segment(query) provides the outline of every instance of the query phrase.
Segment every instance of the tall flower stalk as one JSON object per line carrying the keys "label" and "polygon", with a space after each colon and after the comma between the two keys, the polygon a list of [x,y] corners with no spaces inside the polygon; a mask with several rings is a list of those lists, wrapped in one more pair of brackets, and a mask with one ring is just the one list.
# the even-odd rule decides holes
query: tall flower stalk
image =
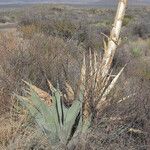
{"label": "tall flower stalk", "polygon": [[[118,6],[117,11],[114,22],[113,27],[110,33],[110,37],[106,36],[108,40],[108,42],[104,41],[104,53],[102,57],[100,56],[95,52],[94,51],[93,57],[91,51],[90,52],[89,65],[90,63],[89,68],[90,72],[89,73],[89,78],[90,76],[86,89],[86,101],[85,105],[90,107],[90,104],[92,104],[96,112],[99,113],[108,105],[109,101],[108,95],[109,95],[111,91],[117,83],[118,79],[123,71],[125,67],[122,68],[118,74],[114,76],[114,74],[112,77],[111,71],[112,73],[111,67],[114,56],[115,53],[120,41],[120,34],[123,21],[127,4],[128,0],[120,0]],[[88,110],[89,111],[93,112],[91,110],[91,108],[85,107],[87,109],[86,111],[87,114],[87,111]],[[88,113],[89,115],[90,113],[90,112]],[[113,79],[111,78],[114,77]]]}

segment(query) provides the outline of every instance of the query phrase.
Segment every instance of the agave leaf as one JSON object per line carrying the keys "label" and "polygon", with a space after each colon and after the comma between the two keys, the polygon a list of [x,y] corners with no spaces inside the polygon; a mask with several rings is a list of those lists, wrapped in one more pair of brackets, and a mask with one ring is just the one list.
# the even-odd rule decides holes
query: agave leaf
{"label": "agave leaf", "polygon": [[86,120],[85,119],[82,127],[82,133],[88,132],[87,131],[89,128],[91,124],[92,116],[91,114]]}
{"label": "agave leaf", "polygon": [[107,88],[102,96],[102,97],[98,103],[97,105],[97,109],[99,109],[101,105],[104,101],[106,101],[107,96],[109,95],[111,91],[114,87],[116,84],[118,80],[118,79],[122,73],[125,67],[123,67],[118,74],[119,75],[115,75],[117,76],[115,77]]}
{"label": "agave leaf", "polygon": [[52,109],[53,107],[50,109],[41,99],[38,94],[34,89],[32,85],[26,82],[27,84],[30,88],[30,97],[31,95],[30,99],[33,103],[36,108],[40,111],[41,114],[42,112],[42,115],[45,119],[45,121],[49,127],[52,126],[51,129],[53,126],[53,130],[51,130],[55,132],[54,126],[56,126],[56,122],[54,121],[56,121],[54,117],[52,112],[50,112],[54,109]]}
{"label": "agave leaf", "polygon": [[72,121],[72,119],[76,118],[80,111],[82,106],[82,103],[81,102],[76,100],[76,101],[73,102],[72,106],[68,109],[65,122],[67,123],[68,122]]}
{"label": "agave leaf", "polygon": [[90,76],[94,75],[93,74],[93,68],[92,57],[92,53],[90,48],[89,53],[90,61],[89,59],[90,63],[89,65],[90,71]]}
{"label": "agave leaf", "polygon": [[38,106],[38,110],[39,108],[41,115],[42,113],[42,116],[44,119],[49,131],[53,132],[51,133],[56,133],[57,132],[56,129],[56,125],[55,118],[52,111],[54,110],[52,108],[54,107],[50,108],[44,103],[43,102],[40,98],[36,93],[37,92],[32,91],[32,95],[34,95],[34,97],[30,99],[34,100],[33,99],[33,98],[37,99],[35,100],[38,101],[38,105],[41,105],[39,106]]}
{"label": "agave leaf", "polygon": [[112,89],[113,89],[116,84],[118,80],[118,79],[122,73],[125,67],[123,67],[118,74],[117,76],[116,74],[116,76],[112,81],[108,87],[103,95],[103,97],[109,96],[108,95]]}
{"label": "agave leaf", "polygon": [[26,107],[30,113],[30,114],[35,120],[38,125],[43,132],[45,132],[45,130],[50,130],[47,128],[47,124],[46,126],[45,121],[42,115],[39,111],[40,110],[37,110],[35,106],[33,106],[29,100],[25,97],[19,96],[20,95],[15,95],[18,99],[19,100],[20,100],[22,106]]}
{"label": "agave leaf", "polygon": [[56,131],[57,136],[59,137],[60,130],[61,130],[59,122],[58,114],[56,106],[56,104],[53,104],[51,107],[50,111],[52,115],[52,116],[49,117],[54,119],[53,120],[55,124],[54,124]]}
{"label": "agave leaf", "polygon": [[82,69],[81,67],[81,72],[79,86],[78,91],[77,95],[78,93],[77,98],[79,99],[76,99],[82,102],[83,102],[85,87],[86,73],[86,67],[85,60],[85,56],[84,54]]}
{"label": "agave leaf", "polygon": [[71,86],[66,82],[65,85],[66,89],[67,99],[70,101],[68,102],[72,101],[71,102],[73,101],[75,96],[74,93],[74,92]]}
{"label": "agave leaf", "polygon": [[37,113],[38,115],[39,111],[39,110],[35,108],[31,101],[27,98],[22,96],[20,96],[16,94],[15,95],[20,102],[22,106],[28,109],[32,117],[35,117]]}
{"label": "agave leaf", "polygon": [[60,92],[57,90],[54,94],[56,102],[56,105],[58,113],[58,117],[61,128],[62,126],[63,112],[62,108],[63,110],[62,105],[61,99]]}
{"label": "agave leaf", "polygon": [[81,111],[82,107],[82,103],[81,102],[76,100],[77,101],[74,101],[72,105],[68,110],[66,115],[66,119],[63,121],[65,121],[64,124],[65,129],[66,133],[65,132],[66,136],[67,141],[68,140],[71,134],[72,129],[75,123],[75,119],[76,120],[78,116],[80,111]]}
{"label": "agave leaf", "polygon": [[82,132],[83,122],[82,114],[82,110],[81,109],[79,116],[79,122],[78,122],[76,130],[73,136],[74,139],[77,135],[78,137],[78,134]]}
{"label": "agave leaf", "polygon": [[[52,133],[52,134],[56,134],[58,132],[56,126],[56,119],[53,114],[57,114],[55,113],[57,112],[53,113],[53,109],[48,107],[40,98],[36,92],[30,87],[30,90],[29,94],[30,96],[26,98],[22,97],[18,97],[23,103],[29,111],[31,115],[31,116],[35,117],[35,119],[37,123],[42,129],[43,131],[43,128],[48,131]],[[30,86],[30,84],[28,85]]]}
{"label": "agave leaf", "polygon": [[33,85],[28,83],[29,82],[27,82],[23,80],[24,83],[26,84],[35,91],[42,100],[49,106],[51,106],[52,102],[52,97],[48,94],[50,93],[48,93]]}
{"label": "agave leaf", "polygon": [[63,125],[65,121],[67,116],[67,113],[69,109],[65,107],[67,106],[64,105],[64,103],[62,103],[63,111]]}
{"label": "agave leaf", "polygon": [[95,75],[98,69],[97,67],[98,67],[97,57],[97,53],[98,52],[94,51],[94,73]]}
{"label": "agave leaf", "polygon": [[124,97],[117,102],[118,104],[127,100],[130,98],[135,97],[133,96],[137,95],[137,93],[135,93]]}
{"label": "agave leaf", "polygon": [[48,82],[49,87],[53,94],[56,90],[57,91],[52,84],[50,80],[47,79],[47,84]]}
{"label": "agave leaf", "polygon": [[107,51],[108,47],[106,42],[103,38],[104,50]]}
{"label": "agave leaf", "polygon": [[86,68],[85,57],[85,53],[83,57],[83,62],[81,70],[81,74],[80,79],[82,84],[84,84],[86,75]]}
{"label": "agave leaf", "polygon": [[111,71],[109,76],[104,78],[101,83],[100,96],[103,95],[104,92],[107,87],[108,84],[110,80],[112,71]]}
{"label": "agave leaf", "polygon": [[32,101],[33,105],[37,107],[38,108],[40,108],[41,102],[41,100],[37,92],[37,88],[31,84],[25,81],[23,82],[26,83],[29,87],[28,92],[26,89],[26,91],[30,96],[30,100]]}

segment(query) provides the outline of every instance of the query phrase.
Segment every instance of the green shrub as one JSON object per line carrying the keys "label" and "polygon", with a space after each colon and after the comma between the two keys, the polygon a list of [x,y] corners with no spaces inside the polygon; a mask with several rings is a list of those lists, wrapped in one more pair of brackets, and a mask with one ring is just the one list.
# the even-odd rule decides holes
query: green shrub
{"label": "green shrub", "polygon": [[133,16],[129,15],[125,15],[123,22],[123,26],[127,26],[133,19]]}
{"label": "green shrub", "polygon": [[54,22],[54,28],[55,26],[54,30],[56,30],[56,31],[60,37],[62,37],[66,39],[71,38],[75,32],[76,30],[76,26],[70,21],[66,19],[62,20],[60,20],[59,22],[59,20]]}
{"label": "green shrub", "polygon": [[136,47],[132,49],[131,48],[131,52],[134,57],[139,57],[141,53],[141,52],[140,48]]}

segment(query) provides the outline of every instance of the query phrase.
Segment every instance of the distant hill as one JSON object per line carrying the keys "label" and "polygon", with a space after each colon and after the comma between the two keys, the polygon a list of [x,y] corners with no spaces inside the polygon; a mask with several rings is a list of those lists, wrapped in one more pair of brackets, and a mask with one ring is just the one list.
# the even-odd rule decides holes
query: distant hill
{"label": "distant hill", "polygon": [[[92,3],[106,5],[113,5],[117,3],[119,1],[117,0],[98,0],[95,2],[90,2]],[[129,0],[129,2],[128,0],[129,4],[138,5],[146,4],[150,4],[150,0]]]}
{"label": "distant hill", "polygon": [[[91,5],[89,4],[94,5],[112,5],[116,4],[118,0],[0,0],[0,4],[2,5],[3,4],[22,4],[37,3],[61,3],[76,4],[86,4]],[[133,5],[141,5],[150,4],[150,0],[129,0],[129,3]]]}

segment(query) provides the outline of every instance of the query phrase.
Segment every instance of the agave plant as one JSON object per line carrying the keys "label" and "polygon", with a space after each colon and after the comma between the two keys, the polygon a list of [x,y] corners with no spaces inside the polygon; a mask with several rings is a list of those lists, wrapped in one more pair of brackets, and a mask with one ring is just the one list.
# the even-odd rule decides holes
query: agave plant
{"label": "agave plant", "polygon": [[42,131],[50,139],[50,143],[53,145],[57,145],[58,143],[65,144],[65,145],[74,137],[80,132],[85,132],[88,128],[90,124],[90,118],[87,119],[89,120],[83,123],[82,113],[83,103],[83,94],[84,94],[83,90],[84,86],[81,90],[80,88],[79,96],[80,97],[76,98],[70,107],[66,107],[62,99],[63,93],[59,90],[59,86],[58,85],[56,90],[53,86],[49,80],[48,79],[48,83],[52,94],[50,95],[46,92],[29,83],[24,81],[28,87],[28,89],[24,90],[26,94],[26,96],[25,97],[17,95],[16,95],[19,100],[20,100],[22,105],[26,107],[29,111],[31,116],[33,117],[35,121]]}
{"label": "agave plant", "polygon": [[[107,106],[108,102],[108,96],[116,84],[119,77],[125,68],[123,67],[117,75],[113,76],[112,75],[110,70],[113,58],[119,41],[119,37],[122,24],[123,17],[124,17],[127,0],[120,0],[113,28],[110,37],[108,37],[108,42],[104,41],[104,53],[103,57],[94,51],[93,55],[90,50],[89,59],[89,68],[86,67],[85,54],[83,60],[83,64],[81,70],[80,80],[76,98],[74,92],[69,84],[66,84],[66,94],[62,93],[59,88],[59,83],[56,89],[49,80],[47,80],[49,87],[51,91],[51,95],[44,91],[29,83],[25,82],[28,88],[25,92],[26,93],[25,97],[16,95],[21,102],[22,105],[26,107],[29,111],[32,117],[34,117],[35,121],[43,132],[45,134],[49,137],[51,144],[55,145],[59,143],[66,145],[79,133],[84,133],[88,130],[90,126],[93,113],[91,105],[93,105],[96,112],[100,112]],[[63,101],[63,98],[69,99],[73,100],[71,107],[66,107]],[[89,72],[86,70],[90,70]]]}
{"label": "agave plant", "polygon": [[53,89],[52,94],[52,103],[50,107],[43,101],[42,101],[40,97],[34,88],[32,88],[32,84],[26,83],[29,87],[29,89],[25,91],[27,93],[26,97],[19,96],[17,95],[18,98],[21,102],[22,106],[24,106],[29,110],[30,114],[34,119],[37,124],[46,136],[50,139],[50,143],[54,145],[60,143],[64,144],[66,145],[72,137],[76,135],[79,131],[81,132],[86,130],[86,125],[83,125],[82,118],[82,112],[83,98],[82,94],[78,99],[77,98],[69,108],[65,106],[65,105],[61,99],[62,95],[59,89]]}

